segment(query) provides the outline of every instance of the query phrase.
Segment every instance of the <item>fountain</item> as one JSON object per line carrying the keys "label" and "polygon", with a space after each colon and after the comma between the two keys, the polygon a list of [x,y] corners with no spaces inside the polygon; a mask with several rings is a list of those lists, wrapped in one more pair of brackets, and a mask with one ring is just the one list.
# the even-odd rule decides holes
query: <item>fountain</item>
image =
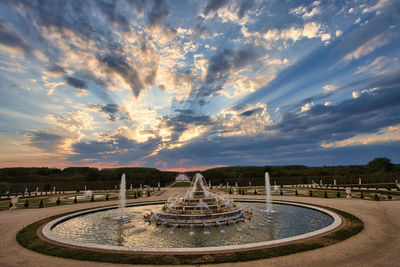
{"label": "fountain", "polygon": [[274,212],[272,208],[271,188],[270,184],[270,180],[269,173],[267,172],[266,171],[265,176],[266,200],[266,210],[262,210],[265,212],[269,213],[273,213]]}
{"label": "fountain", "polygon": [[178,194],[174,194],[170,196],[167,202],[163,207],[162,210],[153,214],[146,214],[144,217],[146,221],[154,221],[157,225],[178,226],[206,226],[213,225],[213,226],[232,223],[239,220],[244,221],[245,217],[251,216],[237,207],[231,200],[224,197],[223,195],[211,192],[208,189],[207,184],[204,178],[201,174],[197,173],[193,178],[191,187],[183,197]]}
{"label": "fountain", "polygon": [[122,174],[120,188],[119,196],[120,202],[120,210],[122,216],[124,214],[125,206],[125,197],[126,183],[126,179],[125,174]]}
{"label": "fountain", "polygon": [[121,179],[119,195],[119,200],[120,202],[118,210],[119,215],[115,217],[111,218],[114,220],[126,220],[130,218],[130,216],[125,214],[127,213],[125,211],[126,204],[125,197],[126,199],[125,193],[126,195],[126,178],[125,174],[122,174]]}
{"label": "fountain", "polygon": [[267,198],[266,203],[262,200],[241,200],[233,201],[224,193],[209,190],[207,182],[201,174],[195,174],[190,189],[184,194],[175,193],[169,196],[167,201],[125,204],[125,175],[121,176],[120,205],[87,210],[55,219],[44,226],[42,232],[45,238],[68,245],[111,251],[173,253],[223,251],[236,250],[240,247],[248,249],[296,240],[330,231],[341,224],[340,216],[324,209],[303,204],[274,202],[272,210],[269,174],[265,172]]}

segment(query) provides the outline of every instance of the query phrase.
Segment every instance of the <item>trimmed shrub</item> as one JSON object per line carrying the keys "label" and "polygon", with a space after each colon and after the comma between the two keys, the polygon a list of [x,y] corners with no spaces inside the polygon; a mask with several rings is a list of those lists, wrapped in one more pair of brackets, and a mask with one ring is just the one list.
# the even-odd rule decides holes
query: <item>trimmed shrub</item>
{"label": "trimmed shrub", "polygon": [[27,208],[29,207],[29,202],[27,198],[24,204],[24,207]]}

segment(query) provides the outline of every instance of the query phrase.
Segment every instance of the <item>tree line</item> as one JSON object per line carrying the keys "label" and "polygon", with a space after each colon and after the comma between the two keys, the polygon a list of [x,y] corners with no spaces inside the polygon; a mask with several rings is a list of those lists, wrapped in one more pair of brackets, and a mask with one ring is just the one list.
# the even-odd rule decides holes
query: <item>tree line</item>
{"label": "tree line", "polygon": [[[325,184],[332,184],[334,178],[338,184],[357,184],[360,177],[363,183],[385,183],[392,182],[396,179],[400,180],[400,164],[392,164],[390,159],[384,158],[377,158],[364,165],[336,166],[310,167],[302,165],[272,166],[238,166],[213,168],[201,172],[207,181],[211,181],[212,185],[226,184],[243,186],[254,185],[265,185],[265,172],[269,173],[272,185],[276,181],[277,185],[286,184],[309,184],[313,181],[317,183],[321,180]],[[82,190],[86,187],[92,190],[113,189],[120,184],[121,175],[125,172],[127,187],[138,188],[140,184],[157,187],[158,181],[162,187],[175,180],[178,172],[161,171],[154,168],[113,168],[101,169],[86,167],[70,167],[62,170],[55,168],[0,168],[0,192],[23,192],[26,188],[33,193],[37,187],[39,191],[52,191],[55,186],[56,191]],[[193,177],[196,172],[187,172],[188,177]]]}

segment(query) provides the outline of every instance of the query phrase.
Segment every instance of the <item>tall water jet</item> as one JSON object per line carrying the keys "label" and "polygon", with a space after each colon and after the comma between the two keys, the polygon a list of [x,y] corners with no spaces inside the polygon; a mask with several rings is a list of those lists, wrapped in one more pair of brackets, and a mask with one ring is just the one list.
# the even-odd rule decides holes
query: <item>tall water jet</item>
{"label": "tall water jet", "polygon": [[273,212],[272,207],[272,203],[271,192],[270,179],[268,171],[267,173],[266,171],[265,176],[266,198],[266,212]]}
{"label": "tall water jet", "polygon": [[125,174],[122,174],[120,188],[119,196],[120,202],[120,213],[122,217],[125,213],[125,199],[126,183],[126,179]]}

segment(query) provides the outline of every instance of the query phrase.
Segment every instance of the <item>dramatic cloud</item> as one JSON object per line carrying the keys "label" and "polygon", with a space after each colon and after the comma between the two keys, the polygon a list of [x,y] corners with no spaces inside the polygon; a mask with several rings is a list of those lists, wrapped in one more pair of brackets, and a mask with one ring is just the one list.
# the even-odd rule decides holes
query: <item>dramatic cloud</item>
{"label": "dramatic cloud", "polygon": [[92,105],[88,106],[89,109],[98,111],[99,112],[106,114],[111,121],[120,120],[130,120],[130,118],[129,114],[124,108],[119,106],[116,104],[108,104],[106,105]]}
{"label": "dramatic cloud", "polygon": [[72,77],[67,77],[69,76],[65,77],[66,82],[70,85],[78,89],[87,89],[87,85],[85,81]]}
{"label": "dramatic cloud", "polygon": [[400,62],[399,2],[385,0],[345,4],[332,1],[265,1],[243,0],[172,1],[162,0],[74,1],[7,0],[0,2],[0,123],[3,154],[0,158],[0,166],[16,165],[27,166],[48,164],[55,167],[76,165],[105,166],[143,166],[169,169],[202,166],[286,164],[350,164],[365,163],[377,156],[390,157],[394,163],[400,161],[398,149]]}
{"label": "dramatic cloud", "polygon": [[98,58],[100,62],[104,63],[104,64],[109,70],[114,72],[122,78],[131,88],[135,96],[138,96],[140,92],[143,88],[142,82],[138,76],[136,69],[132,65],[128,64],[126,60],[122,56],[113,54],[107,54]]}

